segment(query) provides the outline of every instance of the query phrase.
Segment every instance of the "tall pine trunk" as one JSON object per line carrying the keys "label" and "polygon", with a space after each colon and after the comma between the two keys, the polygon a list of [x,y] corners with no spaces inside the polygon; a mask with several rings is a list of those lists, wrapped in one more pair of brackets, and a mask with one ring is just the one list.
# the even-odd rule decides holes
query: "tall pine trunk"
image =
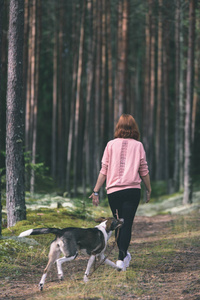
{"label": "tall pine trunk", "polygon": [[[57,150],[56,152],[57,146],[56,148],[57,138],[57,91],[58,71],[58,48],[57,29],[57,19],[55,16],[54,31],[54,39],[53,58],[53,94],[52,113],[52,133],[51,152],[51,175],[54,180],[56,180],[57,170],[56,165]],[[56,3],[55,5],[55,10],[56,8]]]}
{"label": "tall pine trunk", "polygon": [[181,8],[180,3],[181,5],[180,0],[176,0],[176,4],[175,25],[175,42],[176,56],[175,77],[175,88],[176,92],[175,97],[175,117],[176,115],[175,122],[175,129],[174,127],[175,133],[175,147],[174,172],[173,176],[174,186],[174,191],[178,192],[179,188],[179,163],[180,165],[179,156],[179,151],[180,131],[179,125],[180,113],[179,105],[180,93],[180,10]]}
{"label": "tall pine trunk", "polygon": [[[38,105],[39,85],[39,74],[40,54],[41,34],[41,0],[38,0],[35,4],[35,13],[34,11],[35,17],[35,37],[34,41],[35,55],[34,78],[33,80],[34,84],[33,88],[34,90],[33,94],[34,94],[33,100],[32,111],[32,162],[31,162],[33,166],[36,164],[36,156],[37,136],[37,121]],[[36,169],[32,168],[31,172],[30,185],[30,190],[31,194],[33,194],[35,190],[35,170]]]}
{"label": "tall pine trunk", "polygon": [[148,161],[150,149],[149,150],[148,133],[149,119],[150,99],[150,43],[150,9],[148,6],[148,10],[146,13],[145,35],[145,64],[144,69],[145,67],[144,84],[144,90],[143,109],[143,122],[142,126],[143,136],[143,141],[144,145],[147,155],[147,159]]}
{"label": "tall pine trunk", "polygon": [[195,0],[190,0],[189,7],[189,27],[188,46],[187,69],[186,93],[186,98],[185,121],[185,150],[184,157],[185,161],[184,168],[184,189],[183,204],[187,204],[192,203],[192,118],[193,96],[193,90],[194,84],[193,80],[194,74],[194,51],[195,29]]}
{"label": "tall pine trunk", "polygon": [[78,152],[79,132],[79,118],[80,112],[81,92],[81,84],[83,64],[83,51],[84,33],[85,13],[85,0],[84,1],[80,27],[80,33],[79,52],[78,62],[77,79],[77,87],[76,96],[75,119],[74,138],[74,152],[73,169],[73,173],[74,197],[76,197],[77,193],[77,172],[78,164],[77,166],[78,156]]}
{"label": "tall pine trunk", "polygon": [[[195,133],[195,127],[197,114],[198,108],[198,104],[200,97],[198,90],[200,79],[200,48],[199,50],[200,42],[200,34],[198,34],[196,38],[195,51],[196,56],[194,66],[195,64],[194,75],[194,99],[193,103],[192,120],[192,143],[194,143]],[[200,30],[200,19],[199,17],[196,21],[196,26],[198,33]]]}
{"label": "tall pine trunk", "polygon": [[106,23],[107,39],[106,43],[107,49],[107,54],[108,74],[108,103],[109,127],[109,132],[108,137],[109,139],[113,138],[113,125],[114,119],[113,106],[113,81],[112,74],[113,70],[112,63],[112,53],[111,40],[112,42],[111,35],[111,17],[110,0],[107,0],[106,3]]}
{"label": "tall pine trunk", "polygon": [[[95,135],[94,140],[95,144],[94,145],[94,172],[93,177],[95,181],[98,173],[100,169],[100,119],[99,115],[101,110],[100,101],[101,89],[100,85],[101,75],[101,3],[100,1],[96,1],[95,6],[95,12],[94,18],[96,14],[96,18],[95,26],[96,42],[96,55],[95,82],[95,86],[94,107],[94,133]],[[95,184],[95,182],[92,183]]]}
{"label": "tall pine trunk", "polygon": [[24,159],[23,155],[24,135],[23,108],[23,91],[22,87],[23,83],[23,72],[22,68],[23,64],[23,42],[24,8],[24,0],[10,0],[9,19],[9,33],[8,56],[8,70],[7,93],[7,109],[6,132],[6,187],[7,225],[9,227],[14,226],[18,221],[26,219],[25,195],[24,180]]}
{"label": "tall pine trunk", "polygon": [[185,84],[184,79],[185,70],[184,55],[184,40],[183,35],[184,37],[183,22],[183,11],[182,6],[183,0],[179,0],[181,1],[180,10],[180,32],[179,36],[180,46],[180,73],[179,78],[180,76],[179,85],[179,190],[183,190],[184,186],[184,114],[184,101],[184,94],[185,90],[184,88]]}
{"label": "tall pine trunk", "polygon": [[88,25],[90,32],[88,39],[87,49],[88,49],[87,73],[87,86],[86,91],[87,89],[86,98],[86,108],[85,125],[84,138],[83,159],[83,185],[84,195],[86,195],[86,185],[90,185],[90,121],[91,105],[91,101],[92,87],[94,72],[94,49],[95,45],[94,40],[94,35],[92,31],[92,22],[93,24],[92,15],[93,17],[92,10],[92,1],[88,1],[87,4],[88,21]]}
{"label": "tall pine trunk", "polygon": [[149,103],[150,101],[149,114],[149,124],[148,129],[149,149],[150,149],[149,154],[149,167],[152,173],[153,173],[153,167],[154,163],[153,160],[154,158],[152,148],[153,150],[154,144],[154,117],[155,97],[155,49],[156,39],[155,24],[154,9],[155,1],[153,0],[149,0],[150,18],[151,18],[150,29],[150,75],[149,73],[150,79],[150,96]]}
{"label": "tall pine trunk", "polygon": [[[0,97],[1,99],[1,86],[2,70],[1,53],[2,38],[3,28],[3,16],[4,0],[0,0]],[[1,235],[2,216],[2,212],[1,195],[1,169],[0,172],[0,237]],[[2,115],[1,117],[2,111],[2,105],[1,101],[3,101],[0,99],[0,120],[2,119]],[[1,137],[0,138],[0,170],[1,168],[1,150],[2,152],[1,145]],[[1,131],[2,131],[1,125],[1,121],[0,124],[0,137],[1,135]]]}
{"label": "tall pine trunk", "polygon": [[70,196],[71,195],[70,178],[71,166],[72,156],[72,152],[74,136],[74,128],[75,110],[76,100],[75,102],[76,96],[75,97],[76,91],[76,87],[77,67],[78,53],[76,35],[77,37],[77,32],[79,32],[77,28],[79,27],[80,23],[79,19],[76,14],[76,4],[77,3],[73,2],[73,21],[72,28],[73,44],[72,46],[73,52],[72,81],[71,99],[70,116],[69,128],[68,141],[67,156],[66,177],[66,188],[69,195]]}
{"label": "tall pine trunk", "polygon": [[169,51],[170,47],[169,30],[170,24],[168,20],[165,21],[165,26],[163,30],[164,37],[163,38],[163,83],[164,89],[163,87],[164,97],[164,106],[162,107],[164,110],[164,114],[163,112],[164,118],[164,141],[163,139],[164,149],[161,150],[164,152],[164,156],[162,156],[164,173],[164,179],[169,182],[168,183],[168,193],[170,188],[169,181],[169,70],[170,60]]}
{"label": "tall pine trunk", "polygon": [[145,88],[144,99],[143,128],[143,140],[145,148],[147,154],[147,158],[151,174],[153,174],[153,153],[152,149],[154,148],[154,118],[155,96],[155,44],[156,40],[155,27],[155,18],[153,14],[154,12],[154,6],[155,0],[148,0],[148,11],[146,15],[146,25],[145,30],[146,46],[145,61]]}
{"label": "tall pine trunk", "polygon": [[114,128],[120,116],[123,113],[125,105],[124,105],[126,98],[125,100],[126,91],[125,87],[126,83],[126,79],[127,59],[127,54],[128,32],[128,0],[120,0],[118,6],[118,30],[117,39],[118,37],[117,46],[117,67],[116,72],[115,87],[115,91],[114,114]]}
{"label": "tall pine trunk", "polygon": [[64,7],[64,2],[63,0],[58,2],[59,16],[59,22],[58,27],[59,25],[58,42],[58,171],[59,169],[58,176],[57,175],[58,179],[59,186],[63,188],[64,186],[64,163],[63,165],[64,157],[64,112],[63,114],[64,108],[64,103],[63,99],[64,97],[63,89],[64,91],[63,84],[63,74],[64,70],[63,66],[64,62],[63,63],[64,42],[64,12],[63,5]]}
{"label": "tall pine trunk", "polygon": [[163,40],[162,19],[162,0],[159,0],[159,6],[158,27],[158,44],[157,48],[158,54],[157,53],[158,58],[157,69],[157,115],[156,120],[157,118],[156,127],[156,150],[156,160],[155,158],[156,164],[156,179],[159,180],[164,179],[162,178],[163,172],[163,160],[162,155],[163,151],[162,146],[163,145],[162,140],[162,132],[161,130],[163,127],[161,123],[163,119],[162,117],[163,89],[163,59],[162,61],[163,55],[162,57],[163,51],[163,43],[162,38]]}

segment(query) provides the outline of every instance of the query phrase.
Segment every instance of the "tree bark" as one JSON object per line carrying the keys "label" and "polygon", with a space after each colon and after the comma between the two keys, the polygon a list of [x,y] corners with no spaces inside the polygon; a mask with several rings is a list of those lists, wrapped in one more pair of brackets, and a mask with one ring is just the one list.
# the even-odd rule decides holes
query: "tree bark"
{"label": "tree bark", "polygon": [[95,6],[95,12],[96,20],[95,24],[96,44],[96,60],[95,65],[96,63],[95,76],[95,86],[94,107],[94,138],[94,165],[93,176],[94,180],[93,185],[94,185],[99,171],[100,169],[100,114],[99,116],[101,109],[100,103],[101,91],[100,87],[101,75],[101,11],[100,7],[101,3],[100,1],[96,1]]}
{"label": "tree bark", "polygon": [[156,179],[159,180],[163,179],[162,176],[163,166],[162,159],[162,155],[163,151],[161,151],[162,141],[162,133],[161,129],[164,128],[161,126],[162,118],[162,106],[163,100],[162,102],[163,96],[163,59],[162,61],[163,55],[163,42],[162,17],[162,0],[159,0],[159,5],[158,26],[158,50],[157,58],[158,56],[157,71],[157,112],[156,121],[157,119],[156,126],[156,160],[155,158],[156,164]]}
{"label": "tree bark", "polygon": [[[56,180],[56,170],[57,172],[56,165],[56,159],[57,155],[56,154],[57,150],[56,152],[57,130],[57,91],[58,71],[58,49],[57,30],[57,19],[55,16],[54,31],[54,39],[53,58],[53,95],[52,114],[52,135],[51,154],[51,175],[54,180]],[[55,7],[56,9],[56,4]]]}
{"label": "tree bark", "polygon": [[183,35],[184,37],[183,28],[183,13],[182,6],[183,0],[179,0],[181,1],[180,10],[180,38],[179,36],[180,42],[180,70],[179,91],[179,190],[183,191],[184,187],[184,117],[185,113],[184,104],[185,101],[184,98],[185,89],[184,88],[185,83],[184,80],[185,69],[184,58],[184,40]]}
{"label": "tree bark", "polygon": [[72,29],[73,43],[73,47],[72,45],[73,52],[72,81],[72,88],[71,93],[72,93],[71,97],[70,118],[69,130],[68,139],[67,160],[66,173],[66,186],[69,197],[71,195],[70,180],[71,164],[72,156],[72,152],[74,136],[74,126],[75,112],[76,98],[75,93],[76,95],[76,90],[77,64],[78,56],[77,41],[76,39],[78,30],[77,27],[79,27],[80,23],[79,19],[76,15],[76,4],[77,3],[73,2],[73,18]]}
{"label": "tree bark", "polygon": [[125,105],[124,104],[126,100],[125,97],[126,70],[127,66],[127,54],[128,32],[128,0],[120,0],[118,6],[118,28],[117,39],[118,37],[117,46],[117,66],[115,84],[115,92],[114,113],[114,128],[121,114],[123,113]]}
{"label": "tree bark", "polygon": [[74,181],[73,179],[74,187],[74,197],[76,197],[77,193],[77,169],[78,147],[79,127],[80,104],[81,100],[81,83],[83,59],[83,51],[84,33],[85,13],[85,0],[84,0],[83,7],[81,22],[80,27],[80,33],[79,52],[78,61],[77,80],[77,85],[76,98],[75,117],[74,139],[74,154],[73,171],[74,171],[73,175]]}
{"label": "tree bark", "polygon": [[[31,69],[30,64],[31,66],[32,48],[31,46],[32,42],[32,29],[31,31],[33,15],[31,11],[32,11],[32,6],[30,5],[29,9],[28,7],[29,12],[28,25],[28,37],[27,44],[28,42],[27,65],[27,71],[28,72],[24,71],[24,82],[26,79],[25,89],[26,87],[25,107],[25,151],[30,153],[31,149],[31,125],[30,127],[31,121],[31,100],[30,102],[31,96]],[[30,178],[26,173],[26,181],[28,184],[28,182]]]}
{"label": "tree bark", "polygon": [[111,34],[111,15],[110,4],[110,0],[107,0],[106,3],[106,23],[107,39],[106,43],[107,49],[107,54],[108,74],[108,103],[109,109],[108,107],[109,123],[109,133],[108,135],[109,141],[112,137],[113,139],[113,125],[114,121],[113,104],[113,80],[112,75],[113,77],[112,59]]}
{"label": "tree bark", "polygon": [[105,129],[105,120],[106,100],[106,9],[105,4],[106,6],[105,0],[102,0],[102,49],[101,53],[102,57],[101,62],[102,60],[101,77],[101,111],[100,126],[101,130],[100,137],[100,150],[102,151],[104,145]]}
{"label": "tree bark", "polygon": [[[3,16],[4,0],[0,0],[0,83],[1,83],[2,73],[2,62],[1,57],[2,57],[1,53],[2,47],[1,49],[2,42],[3,24],[2,19],[3,21]],[[1,237],[2,227],[2,212],[1,195],[1,166],[2,168],[1,161],[1,155],[2,147],[1,149],[2,142],[1,144],[2,133],[1,135],[2,130],[1,125],[1,121],[0,124],[0,235]],[[3,101],[0,99],[0,120],[2,119],[2,115],[1,117],[2,111],[2,105],[1,101]],[[1,84],[0,85],[0,97],[1,99]]]}
{"label": "tree bark", "polygon": [[175,80],[175,90],[176,88],[175,97],[175,129],[174,127],[175,133],[175,138],[174,142],[175,146],[174,170],[173,179],[174,191],[178,192],[179,188],[179,152],[180,132],[179,124],[180,116],[179,104],[180,90],[180,15],[181,5],[180,0],[176,0],[176,4],[175,25],[175,43],[176,55]]}
{"label": "tree bark", "polygon": [[[34,83],[33,101],[32,110],[32,118],[33,122],[32,129],[32,160],[31,162],[33,166],[36,164],[36,157],[37,135],[37,122],[38,106],[39,84],[39,75],[40,55],[41,33],[41,0],[39,0],[32,4],[35,5],[34,13],[35,17],[35,33],[34,46],[35,50],[34,52],[35,56],[34,71],[34,78],[32,79]],[[35,171],[34,166],[31,170],[30,189],[31,194],[34,194],[35,186]]]}
{"label": "tree bark", "polygon": [[153,158],[154,160],[153,151],[152,151],[154,144],[154,118],[155,98],[155,46],[156,40],[155,27],[154,6],[155,3],[154,0],[149,0],[149,8],[150,28],[150,45],[149,54],[150,56],[149,61],[150,65],[149,76],[149,112],[148,110],[149,118],[149,122],[147,127],[148,137],[148,150],[147,154],[149,166],[149,168],[152,174],[154,173],[153,167],[154,165]]}
{"label": "tree bark", "polygon": [[6,140],[6,189],[7,195],[6,199],[7,213],[7,226],[10,227],[15,225],[18,221],[26,219],[25,195],[24,180],[24,159],[23,155],[24,135],[23,108],[23,91],[22,87],[23,83],[23,72],[22,68],[23,64],[23,42],[24,10],[24,0],[10,0],[9,19],[9,34],[8,57],[8,70],[7,93],[7,118],[6,125],[7,123]]}
{"label": "tree bark", "polygon": [[58,2],[59,12],[59,24],[58,45],[58,96],[58,170],[59,168],[58,177],[58,182],[59,186],[63,188],[64,186],[64,163],[63,165],[64,157],[64,112],[63,114],[64,109],[64,105],[63,100],[64,96],[63,91],[63,72],[64,70],[63,65],[64,39],[63,41],[64,35],[64,30],[63,26],[64,20],[64,12],[63,5],[64,7],[64,2],[63,0]]}
{"label": "tree bark", "polygon": [[143,135],[143,141],[147,156],[147,159],[149,163],[149,154],[150,150],[149,147],[148,134],[148,130],[150,118],[149,119],[150,99],[150,47],[151,43],[150,34],[150,28],[151,20],[150,9],[148,5],[148,10],[146,13],[145,35],[145,64],[144,69],[145,67],[144,84],[144,89],[143,110],[143,123],[142,127]]}
{"label": "tree bark", "polygon": [[[192,144],[194,143],[195,135],[195,129],[197,113],[198,109],[198,105],[200,97],[199,94],[198,90],[200,79],[200,49],[199,51],[200,43],[200,35],[199,33],[196,39],[196,43],[195,47],[196,49],[195,53],[196,55],[194,66],[195,64],[194,71],[194,97],[192,115]],[[196,21],[196,26],[198,33],[200,29],[200,19],[199,17]]]}
{"label": "tree bark", "polygon": [[29,4],[30,4],[29,0],[25,0],[24,3],[24,36],[23,53],[23,93],[24,109],[26,105],[27,81],[28,71],[28,46],[29,28]]}
{"label": "tree bark", "polygon": [[192,117],[193,95],[193,90],[194,84],[193,80],[194,74],[194,52],[195,30],[195,0],[190,0],[189,5],[189,24],[188,47],[187,68],[186,91],[186,98],[185,121],[185,151],[184,156],[185,160],[184,169],[184,189],[183,204],[187,204],[192,203]]}
{"label": "tree bark", "polygon": [[93,24],[92,15],[93,17],[92,10],[92,1],[88,1],[87,3],[88,21],[88,25],[90,32],[88,39],[87,52],[88,52],[87,71],[87,81],[86,108],[85,125],[84,138],[83,159],[83,175],[85,179],[83,183],[84,195],[86,195],[86,185],[91,185],[90,178],[90,123],[91,103],[92,85],[93,81],[94,71],[94,51],[95,47],[94,38],[94,34],[92,34],[92,22]]}

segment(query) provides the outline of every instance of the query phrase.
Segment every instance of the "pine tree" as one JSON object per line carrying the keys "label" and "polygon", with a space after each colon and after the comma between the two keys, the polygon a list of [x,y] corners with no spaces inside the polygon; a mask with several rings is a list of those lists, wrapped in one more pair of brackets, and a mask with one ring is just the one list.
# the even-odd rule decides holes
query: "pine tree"
{"label": "pine tree", "polygon": [[9,33],[8,56],[8,70],[7,93],[7,110],[6,133],[6,188],[7,196],[6,200],[7,208],[7,227],[14,226],[18,221],[26,219],[25,195],[24,190],[24,159],[23,155],[24,137],[23,106],[23,88],[22,90],[23,74],[22,68],[23,62],[23,41],[24,9],[24,0],[10,0],[9,19]]}

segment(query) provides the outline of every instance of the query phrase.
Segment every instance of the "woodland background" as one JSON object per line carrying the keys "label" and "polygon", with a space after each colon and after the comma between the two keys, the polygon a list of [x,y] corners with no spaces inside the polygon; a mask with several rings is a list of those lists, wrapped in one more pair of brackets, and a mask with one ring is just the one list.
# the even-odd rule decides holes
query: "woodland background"
{"label": "woodland background", "polygon": [[[200,75],[200,4],[194,0],[82,0],[34,0],[16,1],[0,0],[0,162],[2,189],[7,181],[7,193],[11,167],[8,163],[16,159],[16,153],[10,145],[21,142],[25,156],[25,178],[26,186],[21,188],[32,193],[38,190],[48,191],[57,185],[62,192],[66,192],[71,196],[77,196],[79,187],[83,187],[82,194],[87,195],[87,188],[92,190],[99,171],[104,148],[109,139],[113,138],[114,128],[120,115],[124,113],[132,114],[138,123],[142,141],[146,151],[152,181],[166,183],[166,193],[170,193],[185,189],[184,203],[192,202],[192,183],[199,180],[200,148],[200,108],[199,103],[200,89],[199,85]],[[8,57],[10,41],[16,37],[9,30],[9,21],[17,11],[21,13],[21,25],[24,21],[23,32],[23,39],[15,41],[22,47],[22,95],[18,98],[9,94],[9,71],[12,67]],[[21,115],[22,122],[20,126],[16,124],[15,129],[21,126],[20,140],[10,141],[10,122],[12,122],[12,108],[15,104]],[[20,5],[15,9],[16,4]]]}

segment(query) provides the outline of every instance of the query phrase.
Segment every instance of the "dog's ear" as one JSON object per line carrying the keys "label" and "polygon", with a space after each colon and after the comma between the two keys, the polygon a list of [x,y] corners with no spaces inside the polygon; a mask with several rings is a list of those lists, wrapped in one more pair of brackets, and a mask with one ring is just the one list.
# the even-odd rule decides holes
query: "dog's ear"
{"label": "dog's ear", "polygon": [[101,217],[96,219],[95,220],[96,223],[100,223],[106,220],[106,218],[105,217]]}

